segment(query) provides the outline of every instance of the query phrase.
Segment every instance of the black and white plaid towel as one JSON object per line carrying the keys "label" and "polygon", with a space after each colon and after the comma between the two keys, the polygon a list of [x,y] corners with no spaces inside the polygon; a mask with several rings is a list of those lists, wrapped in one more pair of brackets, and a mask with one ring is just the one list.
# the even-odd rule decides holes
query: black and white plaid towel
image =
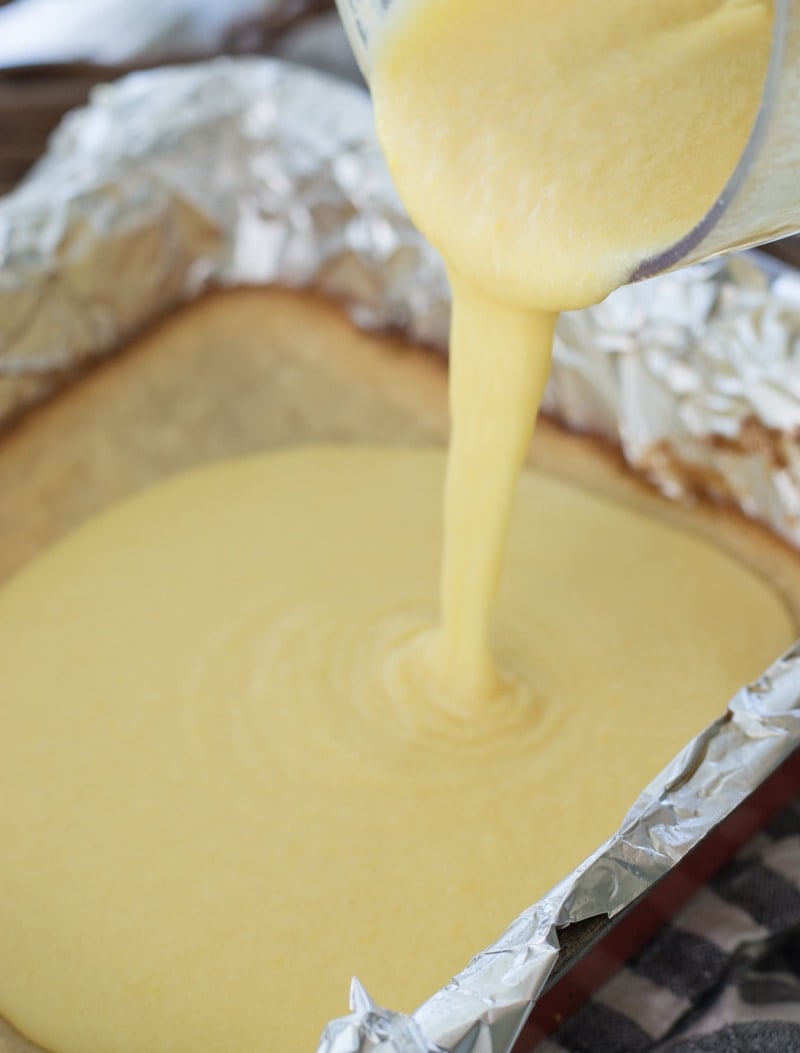
{"label": "black and white plaid towel", "polygon": [[800,800],[785,811],[671,921],[613,977],[554,1036],[539,1047],[538,1053],[800,1053]]}

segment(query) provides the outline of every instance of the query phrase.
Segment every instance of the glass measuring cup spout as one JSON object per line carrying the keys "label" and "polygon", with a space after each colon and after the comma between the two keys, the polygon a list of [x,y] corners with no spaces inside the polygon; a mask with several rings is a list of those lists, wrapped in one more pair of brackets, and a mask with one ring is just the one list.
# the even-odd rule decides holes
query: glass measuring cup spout
{"label": "glass measuring cup spout", "polygon": [[[774,0],[774,24],[770,61],[758,114],[746,146],[736,167],[713,206],[696,226],[664,251],[642,261],[630,276],[630,281],[636,281],[734,251],[762,244],[800,231],[800,0]],[[356,58],[367,80],[371,72],[370,52],[371,44],[394,0],[336,0]]]}

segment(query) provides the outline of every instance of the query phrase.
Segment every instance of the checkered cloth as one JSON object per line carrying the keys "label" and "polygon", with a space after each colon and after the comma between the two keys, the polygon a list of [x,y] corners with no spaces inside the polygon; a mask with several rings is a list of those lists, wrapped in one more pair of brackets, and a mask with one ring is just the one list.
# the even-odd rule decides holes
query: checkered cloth
{"label": "checkered cloth", "polygon": [[540,1048],[538,1053],[797,1053],[800,1049],[800,799],[762,833],[637,954]]}

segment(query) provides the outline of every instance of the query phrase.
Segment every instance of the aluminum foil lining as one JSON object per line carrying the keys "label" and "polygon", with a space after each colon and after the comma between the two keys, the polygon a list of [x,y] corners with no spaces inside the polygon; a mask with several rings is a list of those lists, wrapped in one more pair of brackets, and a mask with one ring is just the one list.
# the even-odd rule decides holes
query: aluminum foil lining
{"label": "aluminum foil lining", "polygon": [[[358,326],[402,332],[417,341],[444,349],[450,311],[442,263],[409,223],[394,193],[376,143],[369,101],[360,89],[275,60],[221,61],[137,75],[95,92],[90,107],[67,118],[45,158],[19,190],[0,202],[0,421],[9,420],[82,365],[124,343],[149,320],[212,286],[277,283],[320,291],[344,303]],[[800,375],[795,359],[800,326],[800,278],[751,256],[662,277],[618,292],[601,306],[562,319],[546,409],[565,423],[619,441],[630,463],[673,498],[707,494],[735,504],[800,546],[800,477],[795,433],[800,421]],[[618,833],[410,1018],[381,1009],[354,981],[350,1016],[328,1025],[319,1053],[432,1053],[506,1053],[558,956],[557,927],[589,917],[620,912],[681,858],[800,743],[800,644],[730,704],[727,715],[690,745],[638,799]]]}
{"label": "aluminum foil lining", "polygon": [[0,67],[87,61],[111,66],[155,63],[176,56],[208,56],[218,50],[246,43],[249,32],[256,23],[286,25],[292,18],[321,5],[313,0],[189,0],[138,0],[134,5],[128,0],[14,0],[13,4],[0,8]]}

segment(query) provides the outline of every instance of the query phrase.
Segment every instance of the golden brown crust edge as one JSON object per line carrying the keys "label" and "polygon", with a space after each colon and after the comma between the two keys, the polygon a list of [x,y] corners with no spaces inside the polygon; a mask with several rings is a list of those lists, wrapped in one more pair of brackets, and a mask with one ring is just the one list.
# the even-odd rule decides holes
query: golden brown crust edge
{"label": "golden brown crust edge", "polygon": [[722,507],[705,500],[684,504],[667,499],[646,482],[633,474],[623,461],[620,452],[600,439],[573,433],[548,420],[540,420],[537,426],[531,457],[532,463],[586,488],[703,537],[747,566],[769,583],[784,600],[796,624],[800,628],[800,554],[762,524],[748,519],[737,509]]}

